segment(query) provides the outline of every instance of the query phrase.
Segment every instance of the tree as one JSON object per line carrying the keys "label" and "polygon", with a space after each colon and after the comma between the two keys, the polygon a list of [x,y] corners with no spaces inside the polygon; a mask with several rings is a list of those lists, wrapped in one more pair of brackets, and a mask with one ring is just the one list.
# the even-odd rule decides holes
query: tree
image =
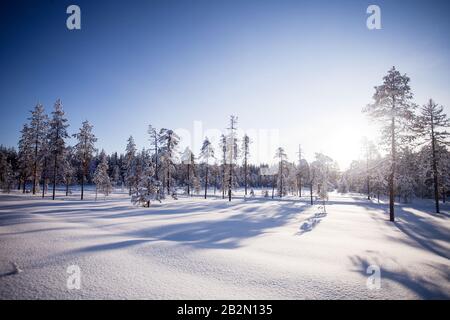
{"label": "tree", "polygon": [[228,197],[230,202],[231,200],[233,184],[233,174],[234,176],[233,166],[236,160],[237,160],[238,150],[236,133],[237,127],[236,128],[237,121],[237,117],[231,114],[230,119],[230,125],[228,128],[228,134],[226,138],[226,159],[229,165],[228,180]]}
{"label": "tree", "polygon": [[9,193],[13,185],[14,179],[14,172],[11,164],[6,153],[2,152],[0,152],[0,188],[4,191],[8,193]]}
{"label": "tree", "polygon": [[207,198],[208,180],[209,159],[214,157],[214,149],[211,143],[208,138],[209,137],[206,137],[203,143],[200,154],[200,158],[204,161],[206,169],[205,176],[205,192],[204,196],[205,200]]}
{"label": "tree", "polygon": [[161,148],[162,162],[163,168],[166,172],[166,185],[167,193],[170,194],[171,192],[171,186],[172,174],[175,170],[175,153],[180,140],[180,137],[172,130],[164,128],[160,130],[160,136],[159,141]]}
{"label": "tree", "polygon": [[75,156],[74,148],[70,147],[67,147],[64,153],[64,156],[62,162],[61,170],[60,175],[61,173],[61,179],[64,183],[66,187],[66,196],[70,195],[69,194],[69,187],[72,182],[73,182],[75,175],[75,169],[73,165]]}
{"label": "tree", "polygon": [[367,199],[370,200],[371,190],[371,166],[373,158],[377,152],[376,145],[375,147],[374,143],[365,137],[363,137],[362,141],[363,155],[365,159],[366,165],[366,179],[367,195]]}
{"label": "tree", "polygon": [[393,67],[383,79],[383,84],[375,87],[374,103],[368,105],[363,111],[373,118],[381,123],[382,131],[382,137],[383,141],[388,147],[390,151],[391,162],[389,180],[389,200],[390,204],[389,209],[390,217],[390,221],[395,221],[394,206],[394,183],[395,177],[396,155],[398,144],[405,141],[408,136],[406,135],[414,116],[413,110],[415,106],[411,101],[413,96],[409,84],[410,79],[405,75],[403,75]]}
{"label": "tree", "polygon": [[31,140],[31,145],[33,149],[33,153],[32,192],[34,194],[36,194],[36,189],[38,181],[38,174],[40,159],[40,155],[42,147],[45,142],[44,140],[47,134],[48,126],[48,117],[45,113],[42,105],[38,103],[35,108],[31,113],[29,129],[29,137]]}
{"label": "tree", "polygon": [[159,164],[158,166],[159,158],[159,143],[160,135],[155,128],[151,125],[149,125],[148,132],[151,146],[153,147],[153,151],[155,166],[154,172],[155,178],[158,182],[159,180],[158,172],[159,170]]}
{"label": "tree", "polygon": [[103,193],[105,197],[109,195],[112,189],[112,187],[108,173],[108,164],[106,155],[104,151],[102,150],[100,154],[100,162],[95,170],[93,180],[96,186],[96,193],[95,200],[97,200],[97,193],[99,192]]}
{"label": "tree", "polygon": [[82,127],[80,128],[78,133],[72,135],[77,139],[78,143],[74,147],[76,156],[80,162],[81,168],[81,201],[84,197],[84,182],[86,177],[88,173],[89,165],[91,161],[93,154],[96,150],[94,145],[97,140],[95,136],[92,131],[93,127],[87,120],[82,123]]}
{"label": "tree", "polygon": [[18,147],[19,153],[18,151],[19,172],[19,176],[20,175],[19,179],[23,184],[23,193],[27,192],[26,191],[26,184],[28,180],[32,174],[31,169],[33,165],[33,153],[32,138],[28,124],[25,124],[21,132],[21,137],[19,141]]}
{"label": "tree", "polygon": [[248,182],[247,184],[248,176],[247,168],[248,166],[248,159],[250,154],[249,152],[249,148],[251,141],[248,135],[246,134],[245,134],[242,140],[242,151],[244,170],[244,184],[245,196],[247,196],[247,190]]}
{"label": "tree", "polygon": [[142,205],[148,207],[150,206],[152,200],[160,201],[160,194],[159,190],[161,186],[160,181],[156,180],[155,171],[155,163],[152,162],[148,152],[144,150],[140,153],[138,159],[138,165],[139,169],[136,170],[137,178],[138,182],[137,187],[133,192],[131,200],[133,204],[138,205]]}
{"label": "tree", "polygon": [[222,199],[226,198],[225,197],[225,184],[226,174],[227,154],[227,139],[225,135],[223,134],[222,133],[220,140],[220,146],[222,153],[222,179],[221,183],[222,189]]}
{"label": "tree", "polygon": [[280,198],[282,197],[285,192],[283,185],[284,176],[283,171],[284,166],[285,168],[285,163],[287,159],[287,155],[282,147],[278,147],[276,151],[275,158],[277,158],[279,162],[278,169],[278,184],[277,182],[278,190],[278,194]]}
{"label": "tree", "polygon": [[188,146],[186,148],[182,155],[182,162],[187,168],[187,184],[187,194],[189,197],[190,193],[190,189],[194,175],[194,168],[195,164],[194,162],[195,158],[193,153]]}
{"label": "tree", "polygon": [[49,150],[51,155],[53,159],[53,190],[52,199],[55,199],[56,186],[58,174],[58,168],[63,157],[65,150],[65,141],[69,136],[67,132],[67,127],[69,126],[63,110],[61,101],[58,99],[55,103],[54,107],[54,111],[52,113],[52,119],[50,120],[48,133],[49,137]]}
{"label": "tree", "polygon": [[126,169],[125,177],[125,181],[129,189],[129,195],[131,195],[132,186],[137,184],[136,183],[135,165],[136,151],[136,145],[132,136],[130,136],[127,141],[126,151],[125,158],[125,171]]}
{"label": "tree", "polygon": [[438,166],[438,156],[437,151],[440,146],[450,146],[449,141],[447,140],[450,134],[445,129],[450,127],[450,123],[447,115],[443,113],[443,106],[440,106],[431,99],[430,99],[427,104],[423,105],[420,111],[420,115],[416,118],[416,122],[414,126],[414,131],[423,141],[431,146],[429,157],[431,161],[432,167],[433,181],[435,205],[436,214],[440,212],[439,201],[439,189]]}

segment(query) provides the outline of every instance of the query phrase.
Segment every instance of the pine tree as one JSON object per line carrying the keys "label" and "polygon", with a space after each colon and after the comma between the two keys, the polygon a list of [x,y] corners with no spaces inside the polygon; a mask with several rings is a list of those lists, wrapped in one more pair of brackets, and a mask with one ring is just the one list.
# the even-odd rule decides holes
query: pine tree
{"label": "pine tree", "polygon": [[377,152],[376,148],[373,142],[369,140],[365,137],[363,137],[362,142],[363,154],[365,159],[366,165],[366,179],[367,195],[367,199],[370,200],[371,190],[371,165],[373,158]]}
{"label": "pine tree", "polygon": [[222,192],[222,199],[226,198],[225,197],[225,184],[226,174],[227,154],[227,140],[225,135],[223,134],[222,133],[220,140],[220,146],[222,153],[222,160],[221,158],[222,166],[221,164],[222,172],[221,186]]}
{"label": "pine tree", "polygon": [[138,178],[138,185],[137,189],[133,194],[131,200],[133,204],[138,205],[143,205],[149,207],[152,200],[156,200],[161,202],[159,195],[160,195],[159,190],[161,186],[160,182],[156,180],[155,171],[156,165],[152,163],[150,159],[145,152],[141,153],[142,170],[140,175]]}
{"label": "pine tree", "polygon": [[248,167],[248,160],[250,153],[249,154],[249,149],[251,141],[248,135],[245,134],[242,141],[242,151],[244,170],[244,186],[245,196],[247,196],[247,191],[248,181],[247,183],[248,177],[248,171],[247,173]]}
{"label": "pine tree", "polygon": [[61,101],[58,99],[55,103],[54,107],[54,111],[52,113],[52,119],[50,120],[48,133],[49,137],[49,149],[53,162],[53,190],[52,199],[55,200],[56,186],[58,174],[58,169],[63,158],[64,153],[65,149],[65,141],[69,136],[67,132],[67,128],[68,126],[62,106]]}
{"label": "pine tree", "polygon": [[193,153],[190,149],[189,147],[186,147],[184,152],[183,153],[181,158],[182,162],[186,167],[186,176],[187,174],[186,185],[187,189],[186,190],[188,196],[190,195],[191,185],[194,178],[194,164],[195,166],[194,160],[195,158]]}
{"label": "pine tree", "polygon": [[8,160],[7,154],[0,152],[0,188],[4,191],[8,193],[11,191],[13,185],[14,179],[14,172],[11,164]]}
{"label": "pine tree", "polygon": [[23,184],[23,193],[27,192],[26,191],[26,184],[28,180],[32,175],[31,169],[33,166],[33,153],[32,136],[28,124],[25,124],[21,132],[21,137],[19,141],[18,147],[19,151],[18,153],[19,169],[20,180]]}
{"label": "pine tree", "polygon": [[155,167],[154,172],[155,178],[158,182],[159,180],[159,174],[158,176],[159,168],[159,143],[160,135],[155,128],[151,125],[149,125],[148,131],[151,147],[152,145]]}
{"label": "pine tree", "polygon": [[443,106],[440,106],[431,99],[430,99],[427,104],[423,105],[420,111],[420,115],[416,118],[416,122],[414,128],[414,132],[427,143],[431,146],[429,158],[430,158],[432,165],[433,182],[435,203],[435,209],[438,214],[440,212],[439,201],[439,188],[438,165],[438,156],[437,151],[440,146],[449,146],[450,144],[448,138],[450,134],[445,129],[450,127],[450,123],[447,115],[443,113]]}
{"label": "pine tree", "polygon": [[210,158],[214,158],[214,149],[211,143],[208,138],[207,136],[204,141],[201,149],[200,158],[202,158],[205,164],[206,171],[205,174],[205,192],[204,196],[205,200],[207,198],[208,180],[209,160]]}
{"label": "pine tree", "polygon": [[70,184],[74,181],[75,177],[75,169],[73,165],[75,156],[75,152],[73,147],[67,147],[64,153],[64,156],[62,162],[61,170],[60,175],[61,173],[61,179],[64,183],[66,187],[66,196],[68,196],[70,192],[69,188]]}
{"label": "pine tree", "polygon": [[374,103],[367,106],[364,110],[367,114],[381,123],[383,140],[390,150],[391,164],[389,179],[389,199],[390,205],[389,209],[390,217],[390,221],[395,221],[394,206],[394,183],[395,177],[396,155],[397,149],[399,142],[403,142],[405,137],[405,133],[408,129],[408,125],[414,118],[413,109],[416,107],[411,103],[412,95],[409,83],[410,79],[405,75],[403,75],[393,67],[383,79],[383,84],[379,86],[375,87],[375,93],[373,97]]}
{"label": "pine tree", "polygon": [[90,163],[92,159],[93,154],[96,150],[94,145],[97,140],[95,136],[92,131],[93,127],[87,120],[82,123],[82,127],[80,128],[78,133],[72,135],[74,136],[78,141],[74,148],[75,150],[76,156],[80,162],[81,168],[81,201],[84,197],[84,183],[87,176]]}
{"label": "pine tree", "polygon": [[283,169],[286,165],[287,156],[283,148],[279,147],[276,151],[275,158],[277,158],[279,162],[278,165],[278,184],[277,182],[278,190],[278,194],[280,198],[282,197],[285,192],[284,185],[283,187],[284,177],[285,179]]}
{"label": "pine tree", "polygon": [[100,162],[95,170],[93,180],[96,186],[96,193],[95,200],[97,200],[97,192],[99,192],[103,193],[105,197],[109,195],[112,189],[112,187],[108,173],[108,164],[106,155],[104,151],[102,150],[100,154]]}
{"label": "pine tree", "polygon": [[136,145],[132,136],[130,136],[127,141],[126,151],[125,158],[125,171],[126,169],[125,177],[125,181],[129,189],[129,195],[133,194],[132,193],[132,187],[138,183],[135,182],[137,182],[135,170],[136,152]]}
{"label": "pine tree", "polygon": [[165,170],[166,178],[166,189],[169,196],[172,189],[172,195],[175,189],[171,183],[172,178],[172,174],[175,170],[175,153],[180,140],[180,137],[172,130],[164,128],[160,130],[160,136],[159,141],[161,148],[161,153],[163,169]]}
{"label": "pine tree", "polygon": [[38,103],[35,108],[31,113],[29,129],[29,133],[32,147],[34,151],[33,154],[32,193],[36,195],[36,189],[38,181],[38,175],[40,159],[40,155],[44,143],[46,138],[48,127],[48,117],[45,113],[42,105]]}
{"label": "pine tree", "polygon": [[237,139],[236,134],[237,126],[236,128],[237,121],[237,117],[231,114],[230,119],[230,125],[228,128],[228,134],[226,138],[226,161],[228,161],[229,168],[228,175],[228,195],[229,201],[231,201],[233,184],[234,183],[233,179],[234,171],[233,165],[234,165],[237,159],[238,151]]}

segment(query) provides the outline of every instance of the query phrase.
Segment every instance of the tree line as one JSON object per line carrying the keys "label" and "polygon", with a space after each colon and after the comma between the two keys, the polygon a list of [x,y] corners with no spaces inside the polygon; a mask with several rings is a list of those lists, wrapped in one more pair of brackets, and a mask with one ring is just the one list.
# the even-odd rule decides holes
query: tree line
{"label": "tree line", "polygon": [[[231,115],[225,133],[221,135],[217,147],[205,136],[201,149],[195,152],[188,147],[184,150],[179,150],[180,138],[174,130],[148,125],[148,145],[139,152],[132,136],[128,138],[126,147],[123,153],[106,154],[95,147],[97,141],[92,124],[85,120],[72,136],[76,142],[72,147],[67,144],[69,126],[60,100],[56,101],[52,112],[48,116],[41,104],[37,104],[22,128],[17,150],[0,146],[0,187],[7,192],[14,188],[34,194],[41,193],[42,198],[50,191],[53,200],[56,196],[56,185],[64,185],[68,196],[74,183],[80,185],[80,200],[84,199],[85,184],[94,184],[97,192],[108,195],[114,187],[126,188],[133,203],[148,206],[153,201],[161,201],[167,197],[175,198],[180,191],[189,196],[195,194],[208,198],[208,192],[217,193],[231,201],[235,189],[242,186],[245,196],[255,196],[254,188],[262,188],[262,196],[274,198],[292,194],[308,196],[312,205],[315,197],[326,200],[330,191],[367,193],[368,199],[385,195],[389,197],[390,207],[390,219],[394,222],[394,200],[407,201],[414,197],[435,198],[435,212],[439,212],[439,200],[445,201],[450,188],[450,161],[448,136],[449,118],[443,113],[443,108],[431,99],[420,108],[413,101],[409,78],[392,67],[383,79],[383,83],[375,88],[373,102],[362,111],[380,123],[381,133],[380,148],[372,141],[365,139],[363,143],[363,159],[354,161],[348,170],[341,172],[336,162],[326,154],[316,153],[314,161],[309,162],[303,158],[300,149],[296,160],[290,162],[282,146],[274,151],[275,166],[249,164],[251,139],[247,135],[237,137],[237,116]],[[380,155],[384,148],[386,155]]]}

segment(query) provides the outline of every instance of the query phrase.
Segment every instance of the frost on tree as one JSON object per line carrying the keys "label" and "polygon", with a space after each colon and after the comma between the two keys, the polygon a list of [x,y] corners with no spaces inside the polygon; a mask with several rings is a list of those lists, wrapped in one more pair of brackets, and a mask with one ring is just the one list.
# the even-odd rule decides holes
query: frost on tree
{"label": "frost on tree", "polygon": [[69,138],[67,131],[68,126],[67,120],[64,113],[61,101],[58,99],[55,103],[54,107],[54,111],[52,113],[52,117],[49,123],[48,137],[49,143],[49,151],[51,160],[50,164],[52,167],[51,171],[53,176],[52,178],[53,186],[52,199],[55,199],[57,179],[58,177],[58,171],[61,167],[65,150],[65,139]]}
{"label": "frost on tree", "polygon": [[225,139],[225,155],[224,159],[228,166],[228,170],[226,178],[228,191],[228,198],[231,202],[232,195],[232,191],[238,179],[232,179],[235,175],[235,165],[238,155],[239,150],[238,147],[238,140],[236,132],[237,128],[236,123],[237,125],[237,116],[231,115],[228,129],[228,133]]}
{"label": "frost on tree", "polygon": [[[414,131],[417,135],[420,144],[426,144],[430,146],[430,149],[428,159],[431,164],[433,179],[433,187],[435,203],[435,210],[438,214],[440,212],[439,201],[439,180],[444,180],[439,174],[438,168],[440,167],[438,163],[439,156],[438,152],[441,146],[446,147],[450,145],[448,138],[450,133],[445,130],[450,127],[450,123],[448,117],[443,111],[443,106],[438,105],[431,98],[427,104],[423,105],[420,110],[420,114],[416,117],[416,121],[414,127]],[[443,193],[443,198],[445,202],[445,183],[441,183],[444,188]]]}
{"label": "frost on tree", "polygon": [[80,128],[78,133],[72,135],[77,139],[77,143],[74,147],[75,158],[76,157],[80,163],[81,179],[81,201],[84,197],[84,183],[86,179],[88,172],[89,166],[92,159],[93,154],[96,150],[94,145],[97,139],[93,133],[93,127],[87,120],[82,123],[82,127]]}
{"label": "frost on tree", "polygon": [[160,148],[161,169],[164,174],[163,180],[163,184],[166,190],[168,195],[175,195],[175,187],[173,179],[173,175],[176,170],[175,164],[176,158],[176,152],[180,139],[180,137],[172,130],[164,128],[160,130],[160,135],[159,140]]}
{"label": "frost on tree", "polygon": [[381,126],[382,138],[383,143],[387,146],[390,153],[389,188],[389,205],[390,221],[395,221],[394,207],[396,166],[397,160],[397,150],[399,146],[412,137],[408,135],[414,116],[413,110],[415,106],[411,101],[413,96],[409,84],[410,79],[405,75],[403,75],[393,67],[383,79],[383,84],[375,87],[375,93],[373,97],[374,102],[368,105],[364,110],[368,115],[379,122]]}
{"label": "frost on tree", "polygon": [[133,194],[132,193],[132,188],[137,186],[136,167],[136,145],[132,136],[130,136],[127,141],[126,151],[125,156],[125,183],[127,184],[129,191],[129,195]]}
{"label": "frost on tree", "polygon": [[161,202],[160,195],[161,183],[156,178],[155,172],[156,167],[154,163],[151,162],[151,159],[145,151],[143,151],[140,156],[140,163],[139,167],[137,180],[138,182],[136,190],[132,194],[131,200],[134,205],[139,205],[149,207],[152,201],[157,201]]}
{"label": "frost on tree", "polygon": [[205,165],[205,182],[204,191],[205,189],[204,197],[206,200],[207,196],[208,185],[209,169],[209,163],[210,159],[214,159],[214,149],[210,141],[207,136],[203,142],[203,143],[200,154],[200,158],[202,159]]}
{"label": "frost on tree", "polygon": [[105,197],[109,195],[112,191],[112,187],[109,175],[108,174],[108,164],[106,155],[103,149],[100,155],[100,162],[97,167],[94,173],[93,182],[94,182],[96,186],[96,191],[95,198],[97,201],[97,196],[98,192],[102,193]]}

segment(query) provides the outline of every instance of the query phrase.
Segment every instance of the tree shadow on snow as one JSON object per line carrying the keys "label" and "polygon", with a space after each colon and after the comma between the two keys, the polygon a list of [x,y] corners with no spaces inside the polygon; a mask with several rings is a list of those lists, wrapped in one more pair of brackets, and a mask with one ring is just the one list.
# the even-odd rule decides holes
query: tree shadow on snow
{"label": "tree shadow on snow", "polygon": [[[178,223],[156,227],[145,228],[129,232],[123,235],[128,237],[149,238],[156,240],[161,240],[179,242],[180,244],[189,245],[200,248],[213,248],[230,249],[239,247],[243,240],[260,235],[267,232],[272,228],[279,227],[285,224],[293,217],[302,212],[302,208],[295,206],[288,206],[284,205],[277,207],[275,213],[269,216],[260,213],[254,214],[248,213],[238,213],[219,220],[205,220],[199,221]],[[240,212],[238,208],[233,209]]]}
{"label": "tree shadow on snow", "polygon": [[[381,270],[381,290],[389,290],[389,284],[384,281],[392,282],[401,286],[413,292],[423,299],[450,299],[450,292],[445,287],[450,279],[450,271],[448,266],[444,264],[427,264],[426,267],[433,270],[433,272],[426,272],[425,275],[414,273],[403,268],[389,268],[383,265],[382,260],[374,258],[370,262],[368,258],[357,256],[350,257],[351,264],[356,267],[356,271],[362,273],[365,278],[371,275],[366,273],[368,267],[374,264],[379,266]],[[391,297],[388,291],[386,291],[386,298]],[[395,299],[401,299],[404,297],[392,297]]]}

